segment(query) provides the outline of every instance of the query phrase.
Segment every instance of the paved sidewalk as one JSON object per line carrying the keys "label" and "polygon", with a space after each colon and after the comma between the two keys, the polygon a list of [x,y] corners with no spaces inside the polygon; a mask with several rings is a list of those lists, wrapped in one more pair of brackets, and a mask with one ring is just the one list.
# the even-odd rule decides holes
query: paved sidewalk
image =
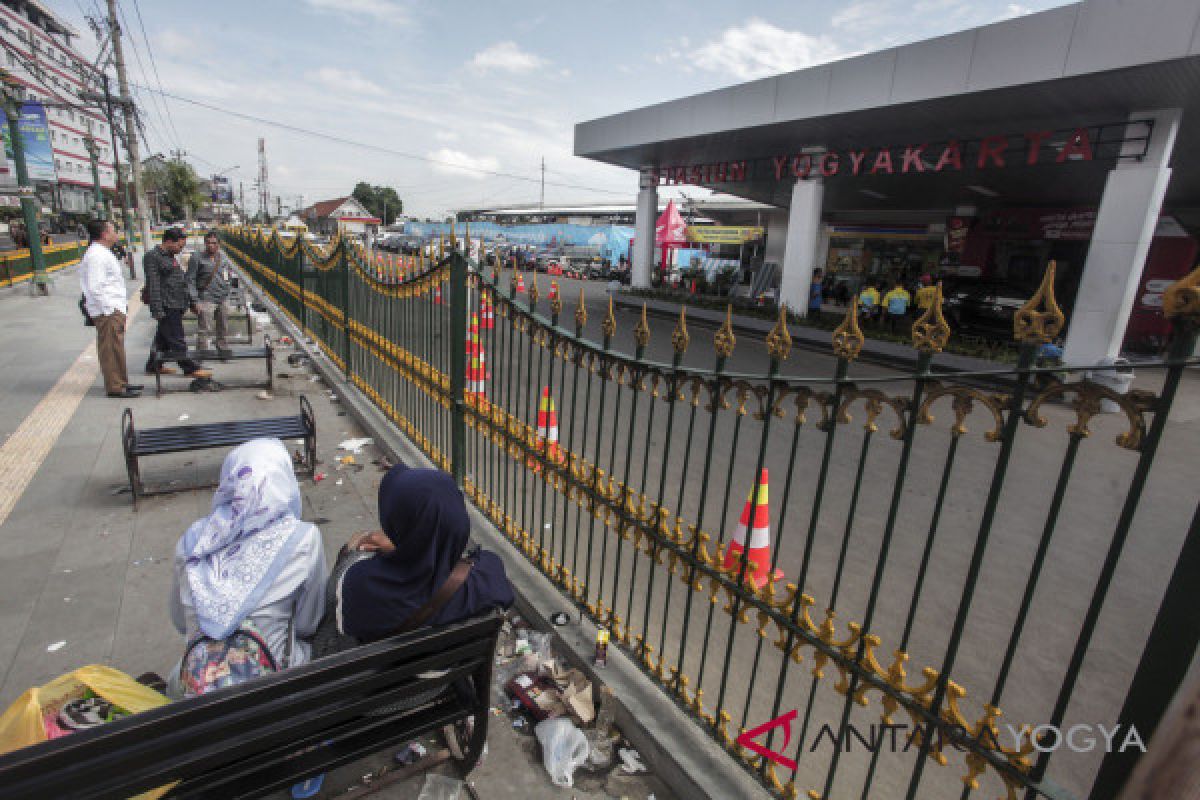
{"label": "paved sidewalk", "polygon": [[[188,380],[178,375],[165,378],[168,388],[179,390],[156,400],[150,375],[142,379],[141,369],[153,331],[153,321],[144,309],[134,317],[126,341],[132,380],[147,383],[147,396],[129,401],[106,398],[98,374],[41,463],[0,528],[0,710],[25,690],[87,663],[105,663],[135,675],[150,669],[164,674],[177,658],[183,643],[168,619],[166,599],[171,582],[171,557],[177,537],[211,504],[211,490],[193,491],[147,498],[133,512],[121,448],[119,419],[125,406],[132,408],[137,425],[147,427],[218,420],[295,413],[301,394],[308,396],[317,416],[319,469],[329,475],[324,481],[301,480],[305,518],[320,525],[330,563],[341,544],[355,531],[375,526],[376,492],[381,472],[374,447],[365,448],[354,467],[336,470],[337,443],[363,434],[322,383],[307,370],[288,366],[284,347],[276,355],[276,386],[271,399],[258,399],[258,388],[196,394],[186,391]],[[34,298],[22,293],[0,294],[1,447],[95,339],[93,330],[82,325],[76,306],[78,283],[74,268],[60,274],[50,298]],[[654,776],[626,777],[617,769],[595,776],[581,776],[575,791],[551,786],[532,735],[515,731],[506,716],[491,718],[488,758],[471,776],[479,798],[572,797],[586,798],[672,796]],[[150,484],[190,484],[215,480],[225,451],[213,450],[142,459],[142,475]],[[334,796],[392,757],[388,751],[370,763],[350,766],[330,776],[322,796]],[[216,379],[262,379],[262,360],[211,363]],[[380,798],[416,797],[424,778],[417,777],[377,792]]]}

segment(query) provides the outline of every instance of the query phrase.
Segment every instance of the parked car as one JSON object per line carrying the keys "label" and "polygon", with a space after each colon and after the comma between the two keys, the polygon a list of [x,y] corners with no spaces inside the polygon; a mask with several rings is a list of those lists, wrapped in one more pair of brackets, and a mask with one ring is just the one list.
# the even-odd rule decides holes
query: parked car
{"label": "parked car", "polygon": [[948,291],[945,301],[945,314],[952,330],[997,339],[1008,340],[1012,338],[1014,314],[1032,297],[1032,292],[1022,288],[1002,283],[986,282],[970,284],[961,284]]}
{"label": "parked car", "polygon": [[[551,262],[547,264],[545,271],[549,276],[563,276],[563,267],[557,262]],[[540,267],[538,271],[542,271]]]}
{"label": "parked car", "polygon": [[587,279],[599,280],[606,279],[609,274],[609,268],[606,262],[593,262],[588,265],[586,272]]}

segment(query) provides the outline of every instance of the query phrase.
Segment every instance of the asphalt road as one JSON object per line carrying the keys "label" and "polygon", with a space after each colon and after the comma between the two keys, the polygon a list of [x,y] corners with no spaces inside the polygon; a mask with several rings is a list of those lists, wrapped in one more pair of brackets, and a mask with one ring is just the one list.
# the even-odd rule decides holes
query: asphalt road
{"label": "asphalt road", "polygon": [[[759,463],[770,471],[770,537],[778,567],[816,600],[811,616],[820,625],[827,607],[835,609],[836,640],[847,638],[847,623],[863,621],[875,579],[879,581],[869,629],[882,640],[873,653],[886,670],[904,632],[950,441],[953,416],[948,397],[933,405],[934,424],[919,426],[907,470],[900,469],[901,443],[888,435],[898,418],[887,406],[867,441],[863,399],[850,405],[851,422],[836,426],[823,501],[814,515],[814,502],[827,435],[816,428],[816,408],[799,427],[790,401],[785,419],[756,420],[754,401],[739,415],[737,394],[726,395],[731,407],[710,411],[708,395],[676,402],[601,380],[509,333],[500,321],[483,339],[491,371],[488,396],[533,425],[541,388],[548,385],[555,400],[562,444],[623,482],[719,540],[731,538]],[[543,536],[553,552],[626,620],[704,693],[704,709],[711,714],[718,701],[732,714],[731,735],[797,707],[802,721],[811,697],[811,719],[800,747],[798,786],[821,790],[832,751],[827,739],[808,752],[822,723],[837,728],[846,701],[834,688],[839,673],[830,667],[814,688],[812,651],[788,667],[769,639],[761,642],[754,619],[740,625],[705,591],[696,593],[577,506],[570,503],[478,436],[470,435],[471,474],[534,536]],[[1113,444],[1125,417],[1104,414],[1080,449],[1000,704],[1006,723],[1036,725],[1048,721],[1138,456]],[[1066,725],[1114,722],[1194,508],[1200,482],[1192,465],[1200,436],[1195,374],[1187,376],[1067,714]],[[974,723],[991,697],[1043,529],[1075,415],[1064,405],[1046,407],[1047,427],[1020,426],[952,679],[967,691],[959,706],[968,722]],[[984,439],[992,419],[978,403],[959,444],[906,648],[908,685],[920,685],[922,668],[941,668],[1000,447]],[[598,340],[607,302],[605,283],[557,279],[565,300],[564,319],[569,325],[581,287],[589,310],[585,336]],[[1083,796],[1103,754],[1063,751],[1052,759],[1049,778]],[[901,797],[916,755],[910,752],[882,755],[869,797]],[[834,372],[833,356],[795,349],[782,370],[820,392]],[[920,798],[957,796],[965,770],[962,754],[950,752],[950,766],[927,768]],[[843,754],[831,797],[860,797],[871,757],[858,748]],[[739,337],[726,371],[761,376],[769,365],[763,342]],[[693,325],[685,367],[713,368],[712,329]],[[669,363],[673,322],[651,318],[646,360]],[[885,368],[854,364],[851,379],[898,378],[868,385],[907,398],[912,385]],[[635,313],[618,311],[612,349],[632,354]],[[864,732],[881,717],[879,693],[853,708],[849,721]],[[902,486],[889,551],[880,555],[890,503],[897,482]],[[994,774],[981,779],[983,796],[998,796],[1003,787]],[[1137,385],[1157,389],[1158,374],[1141,369]],[[544,312],[549,280],[538,276]]]}

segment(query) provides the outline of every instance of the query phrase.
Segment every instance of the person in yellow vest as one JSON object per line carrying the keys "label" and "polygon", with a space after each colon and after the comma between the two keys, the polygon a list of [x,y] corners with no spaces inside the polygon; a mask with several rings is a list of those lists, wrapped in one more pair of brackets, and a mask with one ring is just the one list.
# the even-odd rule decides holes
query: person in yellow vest
{"label": "person in yellow vest", "polygon": [[897,281],[883,297],[882,304],[889,332],[896,333],[898,328],[902,329],[907,316],[909,307],[912,301],[911,294]]}
{"label": "person in yellow vest", "polygon": [[868,281],[860,292],[857,299],[859,306],[860,315],[864,321],[871,321],[877,319],[879,311],[880,301],[880,295],[873,281]]}
{"label": "person in yellow vest", "polygon": [[936,295],[936,290],[932,278],[929,274],[925,274],[920,277],[920,288],[916,289],[915,303],[919,313],[923,313],[933,305]]}

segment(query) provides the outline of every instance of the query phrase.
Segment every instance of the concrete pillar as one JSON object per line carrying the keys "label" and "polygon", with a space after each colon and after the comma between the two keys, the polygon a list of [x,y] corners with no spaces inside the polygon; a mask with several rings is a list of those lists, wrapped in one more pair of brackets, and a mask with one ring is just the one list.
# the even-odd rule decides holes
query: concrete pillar
{"label": "concrete pillar", "polygon": [[655,240],[655,227],[658,215],[658,206],[657,185],[642,186],[638,194],[635,221],[635,236],[631,280],[631,286],[637,288],[650,288],[654,262]]}
{"label": "concrete pillar", "polygon": [[[1120,159],[1107,177],[1071,318],[1064,353],[1066,363],[1081,366],[1109,361],[1119,355],[1149,247],[1155,230],[1171,172],[1168,166],[1181,117],[1180,109],[1132,113],[1130,120],[1154,119],[1148,150],[1142,160]],[[1146,125],[1130,122],[1126,134],[1131,137],[1145,136]],[[1130,154],[1141,151],[1143,143],[1139,141],[1125,145]]]}
{"label": "concrete pillar", "polygon": [[788,210],[781,210],[768,211],[766,221],[766,237],[763,254],[763,263],[774,263],[777,269],[781,269],[784,262],[788,229]]}
{"label": "concrete pillar", "polygon": [[780,290],[780,301],[794,313],[807,316],[809,292],[821,237],[821,219],[824,187],[820,180],[797,180],[793,188],[787,227],[787,235]]}

